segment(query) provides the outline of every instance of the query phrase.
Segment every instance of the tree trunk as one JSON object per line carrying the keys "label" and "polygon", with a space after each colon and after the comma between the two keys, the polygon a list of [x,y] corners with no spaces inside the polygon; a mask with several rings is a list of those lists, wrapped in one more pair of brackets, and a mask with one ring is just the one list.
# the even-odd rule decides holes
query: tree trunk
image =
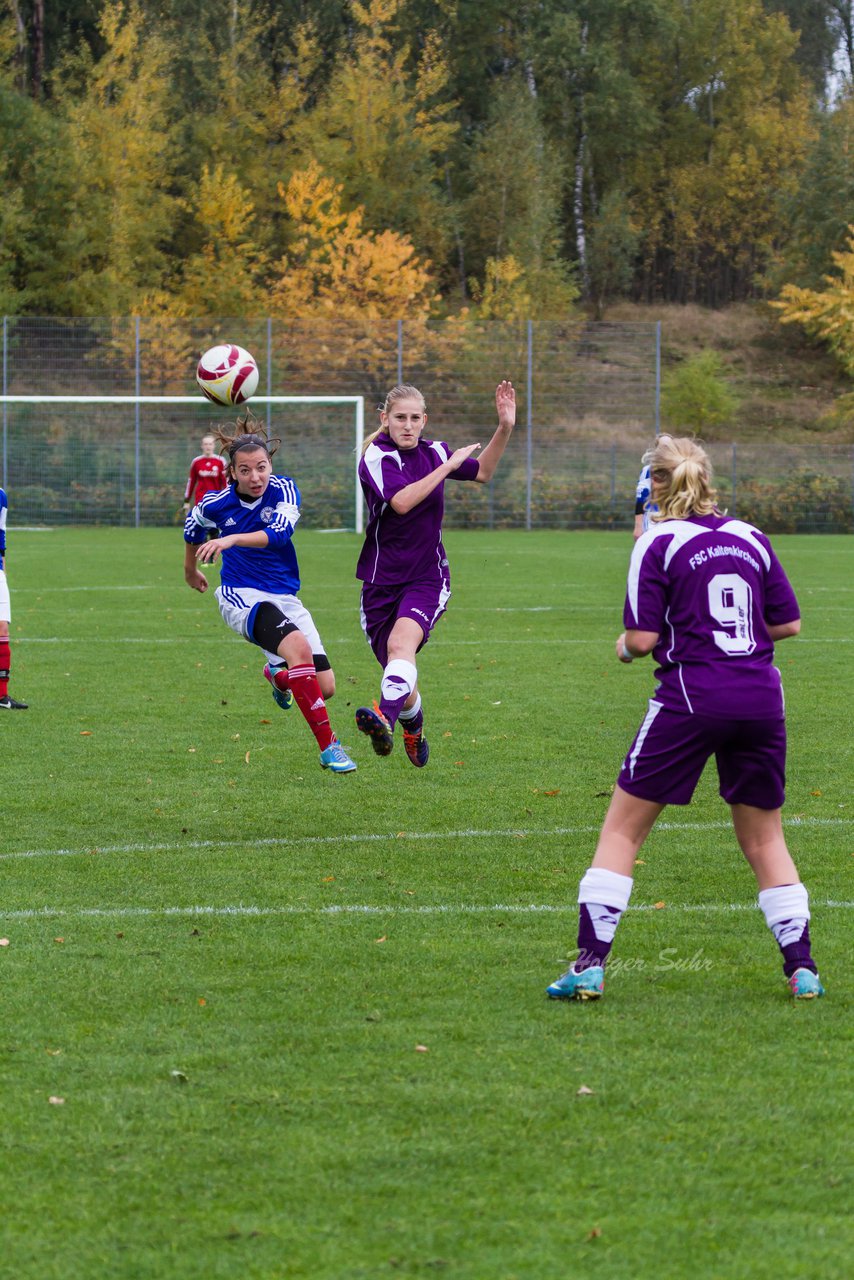
{"label": "tree trunk", "polygon": [[44,71],[45,52],[44,33],[44,0],[34,0],[32,17],[33,45],[32,96],[37,99],[41,96]]}

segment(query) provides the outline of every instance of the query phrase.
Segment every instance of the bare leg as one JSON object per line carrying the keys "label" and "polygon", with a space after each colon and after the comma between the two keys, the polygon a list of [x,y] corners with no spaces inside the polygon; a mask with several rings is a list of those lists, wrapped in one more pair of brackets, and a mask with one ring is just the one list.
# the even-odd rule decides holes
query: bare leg
{"label": "bare leg", "polygon": [[759,891],[777,886],[796,884],[800,882],[799,874],[787,847],[782,829],[781,810],[764,810],[744,804],[736,804],[731,806],[734,829],[739,844],[756,877]]}
{"label": "bare leg", "polygon": [[595,868],[602,868],[626,876],[632,876],[636,856],[658,817],[666,806],[633,796],[616,786],[600,835],[596,851],[591,865]]}

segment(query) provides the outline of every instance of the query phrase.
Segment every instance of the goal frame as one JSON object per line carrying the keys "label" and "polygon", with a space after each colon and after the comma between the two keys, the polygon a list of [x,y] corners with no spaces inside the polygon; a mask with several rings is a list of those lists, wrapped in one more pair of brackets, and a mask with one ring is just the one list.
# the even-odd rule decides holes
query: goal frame
{"label": "goal frame", "polygon": [[[216,410],[232,408],[238,409],[242,406],[219,406],[199,396],[139,395],[84,395],[66,394],[24,395],[2,394],[0,398],[2,406],[2,469],[4,485],[7,477],[7,404],[93,404],[98,403],[136,405],[134,446],[135,454],[135,527],[140,527],[140,421],[139,406],[147,404],[184,404]],[[358,474],[358,465],[364,441],[364,395],[317,396],[313,395],[295,396],[256,395],[251,397],[252,406],[268,406],[294,404],[312,404],[325,405],[348,404],[353,406],[355,445],[354,491],[355,533],[364,533],[364,506]]]}

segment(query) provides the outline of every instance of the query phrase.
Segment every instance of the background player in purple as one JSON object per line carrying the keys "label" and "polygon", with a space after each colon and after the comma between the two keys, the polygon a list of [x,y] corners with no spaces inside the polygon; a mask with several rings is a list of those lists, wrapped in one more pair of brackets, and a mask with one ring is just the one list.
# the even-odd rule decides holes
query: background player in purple
{"label": "background player in purple", "polygon": [[446,443],[423,439],[427,416],[423,394],[414,386],[401,384],[389,391],[381,412],[381,428],[367,440],[358,472],[368,509],[368,525],[355,576],[362,580],[361,613],[363,629],[383,672],[379,703],[356,710],[357,728],[370,736],[375,751],[384,757],[392,751],[395,721],[401,720],[407,757],[419,768],[427,763],[429,751],[423,732],[423,717],[415,659],[447,605],[450,594],[449,566],[442,540],[443,492],[445,479],[484,482],[491,480],[515,424],[515,392],[511,382],[503,380],[496,389],[497,429],[477,460],[472,456],[481,446],[475,443],[453,451]]}
{"label": "background player in purple", "polygon": [[662,436],[644,458],[651,468],[652,496],[658,507],[648,531],[636,542],[630,565],[622,635],[617,639],[617,656],[624,663],[651,653],[658,663],[657,686],[646,715],[623,764],[593,861],[579,885],[579,959],[546,991],[552,998],[596,999],[603,991],[604,969],[620,916],[628,904],[636,855],[666,804],[688,804],[708,758],[715,754],[722,798],[730,805],[736,838],[757,879],[760,906],[781,950],[785,975],[795,999],[810,999],[824,994],[810,951],[808,895],[786,846],[781,819],[785,779],[786,735],[781,675],[773,664],[774,642],[799,633],[800,621],[796,598],[766,536],[753,526],[718,513],[708,457],[695,441]]}

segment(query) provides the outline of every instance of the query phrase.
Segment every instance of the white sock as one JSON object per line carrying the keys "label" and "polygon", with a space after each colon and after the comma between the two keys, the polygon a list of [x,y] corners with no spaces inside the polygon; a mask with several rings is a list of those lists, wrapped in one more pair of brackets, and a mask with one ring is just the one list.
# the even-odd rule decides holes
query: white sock
{"label": "white sock", "polygon": [[381,697],[390,701],[395,702],[410,695],[417,682],[417,670],[414,664],[405,660],[393,659],[385,667],[381,684]]}
{"label": "white sock", "polygon": [[414,718],[421,711],[422,703],[420,692],[416,697],[415,703],[408,709],[404,709],[400,712],[399,719],[402,721],[408,721]]}
{"label": "white sock", "polygon": [[590,867],[581,880],[578,892],[578,904],[585,907],[597,940],[610,944],[613,940],[620,917],[628,905],[633,885],[633,878],[602,868]]}
{"label": "white sock", "polygon": [[758,901],[770,930],[781,947],[797,941],[801,936],[810,918],[807,889],[802,883],[773,887],[759,892]]}

